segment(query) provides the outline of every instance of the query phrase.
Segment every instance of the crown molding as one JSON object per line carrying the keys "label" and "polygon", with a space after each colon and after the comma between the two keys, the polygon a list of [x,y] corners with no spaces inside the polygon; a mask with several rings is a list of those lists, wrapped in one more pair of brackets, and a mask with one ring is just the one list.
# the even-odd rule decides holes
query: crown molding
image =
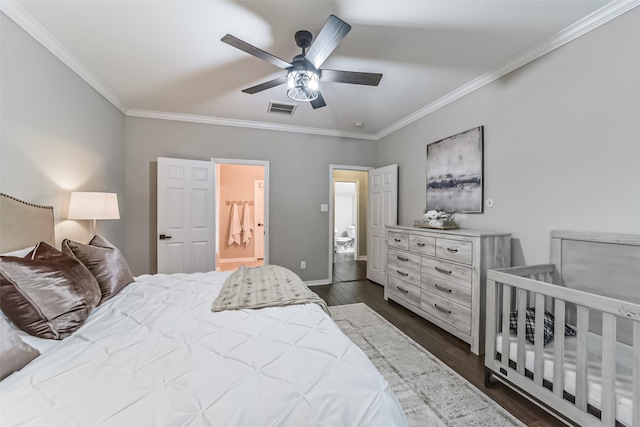
{"label": "crown molding", "polygon": [[486,85],[562,46],[640,5],[640,0],[616,0],[606,5],[534,47],[525,51],[494,69],[474,79],[448,94],[377,133],[375,136],[377,141],[398,130],[481,88]]}
{"label": "crown molding", "polygon": [[133,109],[126,112],[126,116],[156,119],[177,121],[225,126],[248,128],[275,131],[317,135],[368,140],[377,140],[376,135],[356,132],[347,132],[330,129],[316,128],[310,127],[286,125],[263,122],[204,116],[165,112]]}
{"label": "crown molding", "polygon": [[558,48],[640,5],[640,0],[615,0],[541,43],[506,62],[494,69],[474,79],[453,91],[375,134],[341,131],[330,129],[285,125],[262,122],[193,115],[134,109],[128,109],[122,101],[98,78],[86,69],[82,63],[36,21],[14,0],[0,0],[0,10],[21,27],[123,113],[128,116],[199,123],[297,133],[367,140],[379,140],[404,127],[477,90],[522,66]]}
{"label": "crown molding", "polygon": [[29,14],[14,0],[0,0],[0,10],[17,24],[85,81],[117,108],[122,112],[125,113],[127,109],[124,104],[100,79],[86,69],[83,64]]}

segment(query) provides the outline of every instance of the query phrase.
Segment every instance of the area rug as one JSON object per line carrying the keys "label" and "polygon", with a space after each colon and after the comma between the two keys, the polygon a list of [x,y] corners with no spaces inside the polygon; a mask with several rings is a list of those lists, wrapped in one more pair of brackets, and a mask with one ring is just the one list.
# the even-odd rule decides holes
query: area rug
{"label": "area rug", "polygon": [[400,402],[407,416],[410,426],[420,427],[429,426],[525,426],[520,421],[435,357],[393,325],[363,303],[329,307],[333,319],[347,336],[362,349],[389,383]]}

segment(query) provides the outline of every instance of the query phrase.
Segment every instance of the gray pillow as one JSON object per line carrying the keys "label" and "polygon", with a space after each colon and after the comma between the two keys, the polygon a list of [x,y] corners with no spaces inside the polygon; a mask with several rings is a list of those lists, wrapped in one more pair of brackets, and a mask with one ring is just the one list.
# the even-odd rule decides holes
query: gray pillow
{"label": "gray pillow", "polygon": [[101,297],[100,289],[96,280],[83,264],[74,258],[41,241],[33,251],[24,258],[14,257],[0,257],[0,307],[9,319],[22,330],[39,338],[62,339],[70,335],[82,325]]}
{"label": "gray pillow", "polygon": [[93,275],[96,279],[100,287],[102,295],[99,303],[100,305],[114,296],[130,283],[135,280],[124,257],[120,251],[103,237],[97,235],[87,244],[83,244],[66,239],[62,243],[62,251],[78,259]]}
{"label": "gray pillow", "polygon": [[10,326],[2,316],[0,316],[0,381],[21,368],[41,354],[38,351],[21,340],[14,330]]}

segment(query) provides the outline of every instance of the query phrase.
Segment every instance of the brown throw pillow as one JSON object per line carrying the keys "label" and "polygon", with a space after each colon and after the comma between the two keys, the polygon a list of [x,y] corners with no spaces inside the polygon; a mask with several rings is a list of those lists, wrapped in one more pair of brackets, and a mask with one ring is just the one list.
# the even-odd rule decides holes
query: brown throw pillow
{"label": "brown throw pillow", "polygon": [[135,280],[124,257],[120,251],[103,237],[96,235],[87,245],[72,241],[68,239],[63,240],[62,245],[63,252],[75,257],[85,265],[97,280],[101,290],[102,295],[99,305],[110,299],[130,283]]}
{"label": "brown throw pillow", "polygon": [[83,264],[74,258],[41,241],[25,258],[11,257],[0,257],[0,307],[10,320],[21,329],[30,334],[41,338],[62,339],[70,335],[81,326],[100,299],[100,289],[96,280]]}
{"label": "brown throw pillow", "polygon": [[2,316],[0,316],[0,381],[21,368],[41,354],[38,351],[24,342],[19,337]]}

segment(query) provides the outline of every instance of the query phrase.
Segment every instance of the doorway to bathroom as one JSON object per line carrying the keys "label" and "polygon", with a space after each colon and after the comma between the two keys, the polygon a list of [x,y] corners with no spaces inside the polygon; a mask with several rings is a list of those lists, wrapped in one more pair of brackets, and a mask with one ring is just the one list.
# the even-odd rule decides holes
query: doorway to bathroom
{"label": "doorway to bathroom", "polygon": [[249,267],[265,265],[268,261],[268,162],[264,161],[232,159],[211,159],[215,164],[215,198],[216,236],[216,271],[232,271],[243,265]]}
{"label": "doorway to bathroom", "polygon": [[330,276],[332,283],[360,280],[366,280],[367,262],[367,199],[368,175],[369,167],[341,166],[331,165],[331,184],[330,247],[332,252],[330,258]]}

